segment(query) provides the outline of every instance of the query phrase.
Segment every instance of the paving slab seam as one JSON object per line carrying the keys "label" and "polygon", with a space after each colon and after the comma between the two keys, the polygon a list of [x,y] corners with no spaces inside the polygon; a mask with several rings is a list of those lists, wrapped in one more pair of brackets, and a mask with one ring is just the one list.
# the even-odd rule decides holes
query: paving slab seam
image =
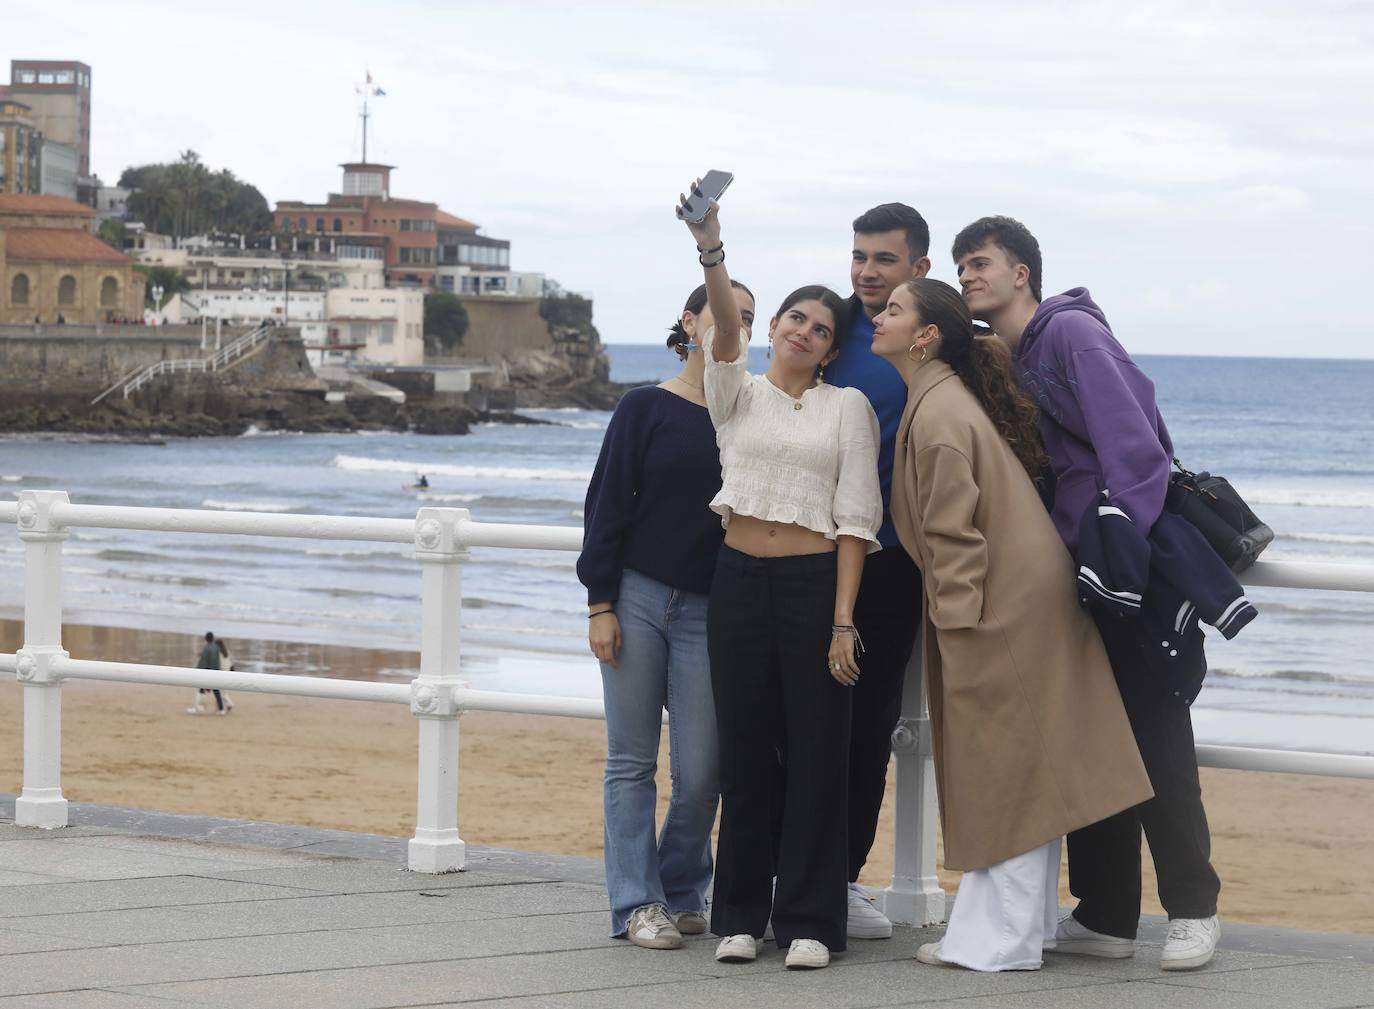
{"label": "paving slab seam", "polygon": [[[336,967],[319,967],[238,974],[200,976],[192,979],[144,982],[123,986],[116,990],[122,994],[137,994],[144,997],[166,997],[151,995],[141,990],[147,987],[170,984],[204,983],[262,978],[282,978],[296,976],[319,975],[358,970],[360,965],[350,964]],[[599,985],[572,989],[552,994],[570,994],[665,984],[674,984],[686,981],[706,981],[719,980],[715,976],[693,972],[668,971],[671,976],[661,981],[642,981],[625,985]],[[525,953],[493,954],[480,957],[456,958],[450,957],[444,960],[390,961],[380,964],[369,964],[360,966],[394,968],[417,967],[431,968],[442,963],[461,963],[476,959],[500,960],[512,957],[525,957],[533,954]],[[544,997],[547,993],[540,992],[508,997]],[[575,953],[583,950],[544,951],[551,953]],[[395,1006],[376,1006],[369,1009],[400,1009]],[[48,994],[25,992],[16,995]],[[78,989],[63,989],[58,992],[82,990]],[[444,1005],[432,1002],[419,1005]],[[478,1001],[482,999],[469,999],[463,1001]]]}
{"label": "paving slab seam", "polygon": [[[51,951],[58,952],[100,949],[171,947],[188,943],[199,943],[258,938],[283,938],[295,936],[326,935],[430,926],[437,924],[434,920],[421,920],[410,922],[391,922],[385,925],[336,926],[183,938],[93,942],[89,945]],[[530,955],[526,952],[505,954],[477,954],[470,956],[445,955],[441,961],[465,962],[473,960]],[[8,931],[50,939],[71,939],[75,937],[61,933],[12,928]],[[559,951],[570,952],[582,952],[606,947],[600,939],[586,945],[565,946]],[[583,914],[600,916],[602,912],[564,912],[563,917]],[[0,957],[30,955],[34,951],[0,954]],[[495,916],[481,921],[494,921],[509,920],[512,916]]]}
{"label": "paving slab seam", "polygon": [[[1281,969],[1287,967],[1314,965],[1325,965],[1343,961],[1335,961],[1328,959],[1289,959],[1275,953],[1276,957],[1282,958],[1284,962],[1272,964],[1260,964],[1248,963],[1228,966],[1214,962],[1203,967],[1192,970],[1179,972],[1169,972],[1156,965],[1157,976],[1121,979],[1121,983],[1140,981],[1157,981],[1161,983],[1173,983],[1182,987],[1193,987],[1179,981],[1179,977],[1196,977],[1212,975],[1221,975],[1262,970]],[[1075,970],[1073,965],[1064,964],[1057,960],[1055,969],[1085,977],[1102,977],[1080,969]],[[1355,964],[1359,961],[1347,961]]]}

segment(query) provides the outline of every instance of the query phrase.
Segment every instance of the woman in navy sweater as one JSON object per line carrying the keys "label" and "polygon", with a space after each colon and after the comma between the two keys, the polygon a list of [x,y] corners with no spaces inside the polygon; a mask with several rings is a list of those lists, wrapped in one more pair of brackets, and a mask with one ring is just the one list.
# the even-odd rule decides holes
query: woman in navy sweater
{"label": "woman in navy sweater", "polygon": [[[697,342],[714,324],[703,285],[693,292],[667,342],[684,362],[680,374],[656,386],[633,389],[622,398],[610,421],[586,498],[584,547],[576,571],[588,591],[589,644],[601,664],[609,747],[604,778],[605,864],[613,933],[648,949],[680,948],[683,935],[706,931],[706,894],[712,875],[710,836],[718,803],[717,742],[706,633],[707,598],[723,536],[721,522],[708,506],[722,485],[715,431],[705,405],[702,352]],[[672,794],[661,832],[655,837],[656,771],[664,708],[669,716]],[[746,327],[753,322],[753,294],[736,282],[733,293]]]}

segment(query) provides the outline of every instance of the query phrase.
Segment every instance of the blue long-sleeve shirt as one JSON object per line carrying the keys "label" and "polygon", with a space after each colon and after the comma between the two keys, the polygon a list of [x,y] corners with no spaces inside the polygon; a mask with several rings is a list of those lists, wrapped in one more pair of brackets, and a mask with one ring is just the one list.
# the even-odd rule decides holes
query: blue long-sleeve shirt
{"label": "blue long-sleeve shirt", "polygon": [[616,600],[623,571],[627,568],[680,590],[707,594],[724,533],[719,518],[708,506],[722,485],[716,434],[706,409],[657,386],[633,389],[622,397],[610,421],[589,487],[584,510],[584,546],[577,563],[578,578],[587,587],[589,604]]}
{"label": "blue long-sleeve shirt", "polygon": [[878,533],[878,541],[885,548],[898,546],[899,541],[891,517],[891,486],[894,463],[896,434],[907,402],[908,389],[900,374],[892,364],[872,352],[874,323],[857,296],[849,302],[850,325],[838,357],[825,368],[825,382],[836,386],[857,388],[866,396],[878,419],[880,436],[878,458],[878,467],[883,506],[883,520]]}

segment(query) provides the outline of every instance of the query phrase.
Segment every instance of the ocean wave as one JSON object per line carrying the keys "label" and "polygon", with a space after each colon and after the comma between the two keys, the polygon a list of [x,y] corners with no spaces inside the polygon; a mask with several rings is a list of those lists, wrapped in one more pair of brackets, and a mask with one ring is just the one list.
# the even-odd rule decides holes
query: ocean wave
{"label": "ocean wave", "polygon": [[330,461],[329,466],[351,471],[372,472],[422,473],[432,477],[437,475],[470,479],[485,479],[523,481],[527,480],[542,481],[556,480],[585,482],[591,478],[592,471],[554,468],[531,468],[453,464],[394,459],[377,459],[347,455],[337,455]]}
{"label": "ocean wave", "polygon": [[261,429],[255,424],[250,424],[248,428],[238,437],[243,438],[280,437],[291,435],[299,436],[305,434],[305,431],[277,429]]}
{"label": "ocean wave", "polygon": [[1290,540],[1319,543],[1326,543],[1344,545],[1374,545],[1374,536],[1366,535],[1323,533],[1299,533],[1284,531],[1277,534],[1278,540]]}
{"label": "ocean wave", "polygon": [[427,492],[419,492],[416,500],[434,502],[446,502],[469,503],[479,500],[484,496],[480,494],[443,494]]}
{"label": "ocean wave", "polygon": [[228,501],[216,499],[206,499],[201,502],[201,508],[230,511],[262,512],[273,513],[287,513],[296,510],[299,506],[284,504],[277,502],[248,502]]}
{"label": "ocean wave", "polygon": [[22,475],[0,475],[0,482],[13,483],[21,482],[26,478]]}
{"label": "ocean wave", "polygon": [[1278,488],[1261,488],[1257,489],[1245,489],[1244,496],[1250,505],[1265,505],[1324,508],[1374,509],[1374,491],[1315,491]]}
{"label": "ocean wave", "polygon": [[302,552],[307,555],[318,556],[327,556],[345,558],[386,558],[405,557],[399,549],[391,550],[384,550],[357,548],[308,547]]}

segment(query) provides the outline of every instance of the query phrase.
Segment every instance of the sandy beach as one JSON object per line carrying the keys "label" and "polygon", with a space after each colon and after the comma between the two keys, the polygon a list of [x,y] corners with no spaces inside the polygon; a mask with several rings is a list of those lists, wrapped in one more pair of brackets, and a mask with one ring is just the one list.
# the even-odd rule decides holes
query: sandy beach
{"label": "sandy beach", "polygon": [[[70,800],[401,835],[413,828],[416,730],[410,712],[397,706],[237,693],[229,716],[187,716],[192,692],[173,688],[71,682],[64,687],[64,793]],[[1374,933],[1374,782],[1204,770],[1204,786],[1212,826],[1215,864],[1224,882],[1220,913],[1228,919],[1326,931]],[[471,843],[600,857],[602,835],[600,778],[605,749],[602,722],[476,713],[462,718],[460,830]],[[371,678],[371,670],[416,666],[413,653],[270,642],[231,643],[236,659],[311,670],[314,674]],[[191,665],[197,650],[196,636],[132,630],[67,626],[64,644],[74,656]],[[22,689],[8,677],[0,685],[0,793],[22,788]],[[878,842],[862,881],[881,886],[891,876],[891,789]],[[0,621],[0,651],[14,651],[22,635],[16,621]],[[1151,874],[1145,881],[1145,910],[1158,913]],[[668,790],[665,738],[659,781],[661,798]],[[957,873],[940,874],[951,891],[957,884]],[[1061,897],[1068,904],[1066,876]]]}

